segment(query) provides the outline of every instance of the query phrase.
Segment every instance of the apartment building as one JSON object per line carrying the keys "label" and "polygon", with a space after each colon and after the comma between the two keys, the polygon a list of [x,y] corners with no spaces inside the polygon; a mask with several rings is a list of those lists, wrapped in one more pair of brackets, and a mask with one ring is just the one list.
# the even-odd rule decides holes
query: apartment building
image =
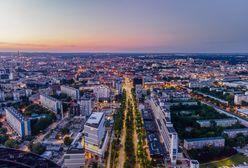
{"label": "apartment building", "polygon": [[184,142],[184,147],[186,150],[195,149],[200,149],[206,146],[223,147],[224,147],[225,143],[225,139],[221,137],[210,137],[206,138],[201,138],[185,139]]}
{"label": "apartment building", "polygon": [[60,87],[61,89],[61,93],[63,93],[67,95],[73,99],[78,100],[80,97],[80,93],[79,89],[73,88],[74,87],[64,86],[64,85]]}
{"label": "apartment building", "polygon": [[47,95],[41,94],[40,97],[40,102],[42,106],[52,111],[57,114],[60,113],[64,112],[63,111],[63,109],[62,102],[52,97]]}
{"label": "apartment building", "polygon": [[14,108],[12,107],[8,107],[6,108],[5,109],[6,119],[7,123],[11,126],[20,137],[22,137],[26,136],[31,135],[31,123],[29,119],[24,118],[24,116]]}

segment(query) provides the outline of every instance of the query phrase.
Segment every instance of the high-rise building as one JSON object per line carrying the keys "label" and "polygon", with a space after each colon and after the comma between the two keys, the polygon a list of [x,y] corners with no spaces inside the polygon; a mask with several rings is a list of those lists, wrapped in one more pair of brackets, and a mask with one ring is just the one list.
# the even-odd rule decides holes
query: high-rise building
{"label": "high-rise building", "polygon": [[87,117],[91,115],[92,111],[92,102],[91,98],[83,97],[85,98],[80,99],[78,102],[78,103],[80,107],[80,114],[81,116],[85,116]]}
{"label": "high-rise building", "polygon": [[78,100],[80,96],[80,91],[79,90],[72,87],[66,86],[61,86],[61,93],[63,93],[69,96],[74,99]]}
{"label": "high-rise building", "polygon": [[62,102],[52,97],[47,95],[41,94],[40,97],[40,102],[43,107],[47,108],[57,114],[60,113],[62,114],[63,113],[63,109]]}
{"label": "high-rise building", "polygon": [[7,107],[9,108],[5,108],[6,118],[7,121],[10,126],[17,132],[20,137],[22,137],[26,136],[31,135],[31,124],[29,119],[24,118],[24,116],[14,108],[12,107]]}
{"label": "high-rise building", "polygon": [[97,156],[101,158],[103,158],[107,147],[108,139],[108,133],[105,128],[105,116],[104,112],[96,112],[92,113],[88,120],[86,122],[84,126],[84,130],[83,131],[84,137],[82,141],[83,146],[85,146],[86,154],[92,156]]}

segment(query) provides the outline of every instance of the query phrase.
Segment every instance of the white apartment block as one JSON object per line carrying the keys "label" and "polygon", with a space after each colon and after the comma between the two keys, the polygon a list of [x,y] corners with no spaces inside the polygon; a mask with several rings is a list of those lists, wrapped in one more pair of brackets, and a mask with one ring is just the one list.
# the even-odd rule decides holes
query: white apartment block
{"label": "white apartment block", "polygon": [[209,145],[216,147],[224,147],[225,143],[225,139],[221,137],[209,137],[205,138],[201,138],[185,139],[184,142],[184,148],[187,150],[196,149],[200,149],[206,146],[211,146]]}
{"label": "white apartment block", "polygon": [[31,135],[31,124],[29,119],[25,119],[21,113],[16,110],[16,109],[12,107],[7,107],[9,108],[5,108],[6,119],[8,124],[12,127],[19,136],[22,137],[26,136]]}
{"label": "white apartment block", "polygon": [[211,123],[212,121],[216,123],[216,126],[225,127],[231,126],[237,123],[238,121],[237,119],[233,118],[227,118],[225,119],[217,119],[203,120],[199,120],[195,121],[201,126],[199,127],[210,127],[211,125]]}
{"label": "white apartment block", "polygon": [[72,87],[66,86],[61,86],[61,93],[63,93],[69,96],[74,99],[78,100],[80,96],[80,91],[79,90]]}
{"label": "white apartment block", "polygon": [[52,111],[57,114],[60,113],[64,112],[63,111],[63,109],[62,102],[50,96],[41,94],[40,97],[40,102],[42,106]]}
{"label": "white apartment block", "polygon": [[178,135],[174,128],[172,123],[171,122],[170,111],[164,107],[164,103],[161,102],[160,99],[155,97],[152,92],[152,97],[150,100],[150,105],[154,115],[155,119],[157,125],[162,139],[166,149],[169,153],[170,159],[172,163],[172,164],[176,164],[178,153]]}
{"label": "white apartment block", "polygon": [[82,142],[85,146],[85,148],[86,152],[90,153],[95,156],[100,156],[98,157],[103,158],[107,147],[108,139],[108,133],[105,128],[105,116],[104,112],[96,112],[92,113],[88,120],[86,122],[84,126],[83,135],[84,133],[84,138],[82,141]]}

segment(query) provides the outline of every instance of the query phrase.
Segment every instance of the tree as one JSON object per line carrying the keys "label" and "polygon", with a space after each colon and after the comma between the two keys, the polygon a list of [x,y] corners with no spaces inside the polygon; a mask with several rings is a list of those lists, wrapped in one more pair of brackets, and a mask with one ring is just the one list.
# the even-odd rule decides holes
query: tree
{"label": "tree", "polygon": [[45,146],[44,146],[40,143],[39,142],[34,144],[32,143],[28,146],[29,148],[32,152],[40,155],[40,154],[44,153],[45,149],[46,149]]}
{"label": "tree", "polygon": [[7,133],[7,129],[5,128],[0,128],[0,134],[6,134]]}
{"label": "tree", "polygon": [[211,120],[210,123],[210,127],[215,128],[217,125],[217,123],[213,120]]}
{"label": "tree", "polygon": [[72,139],[68,136],[64,138],[64,143],[67,147],[68,146],[72,143]]}
{"label": "tree", "polygon": [[17,148],[18,146],[18,142],[16,140],[10,139],[6,141],[4,145],[7,147],[12,148]]}
{"label": "tree", "polygon": [[246,140],[244,136],[239,136],[235,139],[237,140],[237,145],[241,147],[241,148],[245,146],[246,142]]}
{"label": "tree", "polygon": [[66,128],[61,128],[61,130],[60,131],[62,135],[70,134],[69,133],[69,129],[65,127]]}
{"label": "tree", "polygon": [[8,139],[8,137],[5,133],[5,136],[4,134],[0,134],[0,144],[4,144]]}

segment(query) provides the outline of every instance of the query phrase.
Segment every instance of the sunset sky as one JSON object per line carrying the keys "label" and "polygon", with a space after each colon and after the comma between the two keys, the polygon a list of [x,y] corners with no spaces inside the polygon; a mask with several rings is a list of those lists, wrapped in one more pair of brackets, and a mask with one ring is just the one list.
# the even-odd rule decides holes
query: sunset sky
{"label": "sunset sky", "polygon": [[32,51],[67,52],[248,52],[248,0],[2,0],[0,3],[0,51]]}

